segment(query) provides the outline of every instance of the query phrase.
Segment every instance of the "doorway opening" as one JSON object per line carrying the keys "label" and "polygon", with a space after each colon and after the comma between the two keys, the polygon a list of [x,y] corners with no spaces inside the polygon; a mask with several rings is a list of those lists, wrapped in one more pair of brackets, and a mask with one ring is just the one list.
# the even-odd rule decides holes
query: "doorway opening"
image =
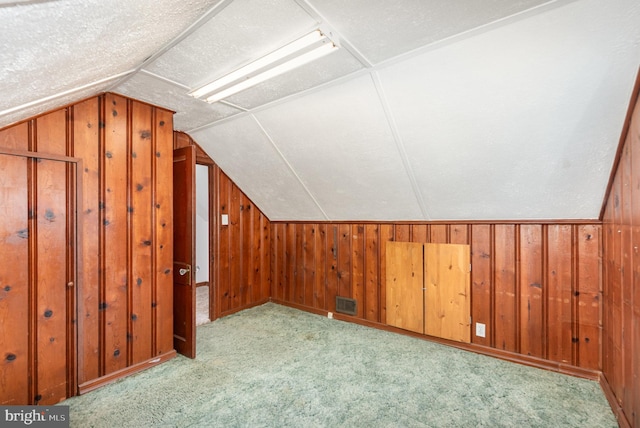
{"label": "doorway opening", "polygon": [[[214,174],[217,174],[217,168],[209,156],[185,134],[174,134],[173,171],[174,255],[173,286],[174,305],[173,309],[174,339],[174,347],[177,352],[191,358],[196,358],[196,340],[197,318],[203,323],[216,319],[217,311],[214,303],[217,299],[216,282],[217,275],[214,268],[216,220],[214,205],[217,193],[214,187]],[[198,314],[198,306],[202,307],[202,313]]]}
{"label": "doorway opening", "polygon": [[213,318],[212,294],[211,267],[212,254],[211,247],[211,208],[210,204],[211,196],[211,188],[210,184],[211,170],[210,165],[200,163],[196,163],[196,224],[195,243],[196,253],[195,257],[196,263],[196,327],[210,322]]}

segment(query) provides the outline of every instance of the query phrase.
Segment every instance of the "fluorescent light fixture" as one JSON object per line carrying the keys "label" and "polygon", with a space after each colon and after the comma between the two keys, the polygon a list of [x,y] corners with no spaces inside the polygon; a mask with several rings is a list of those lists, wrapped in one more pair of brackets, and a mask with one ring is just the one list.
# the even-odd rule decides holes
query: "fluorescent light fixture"
{"label": "fluorescent light fixture", "polygon": [[193,91],[189,95],[202,99],[209,103],[213,103],[293,69],[315,60],[336,50],[337,46],[319,30],[315,31],[253,62]]}

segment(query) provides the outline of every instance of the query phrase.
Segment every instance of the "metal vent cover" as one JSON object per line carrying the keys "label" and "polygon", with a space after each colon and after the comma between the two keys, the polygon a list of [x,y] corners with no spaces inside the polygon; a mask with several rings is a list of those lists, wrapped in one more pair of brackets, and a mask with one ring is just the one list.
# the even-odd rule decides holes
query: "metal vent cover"
{"label": "metal vent cover", "polygon": [[354,299],[344,297],[336,296],[336,312],[351,315],[356,315],[356,300]]}

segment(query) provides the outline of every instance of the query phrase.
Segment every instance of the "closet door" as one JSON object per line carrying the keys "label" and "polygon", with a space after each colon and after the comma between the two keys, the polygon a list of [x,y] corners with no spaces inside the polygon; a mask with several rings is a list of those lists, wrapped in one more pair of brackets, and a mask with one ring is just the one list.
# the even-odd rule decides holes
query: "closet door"
{"label": "closet door", "polygon": [[470,245],[442,244],[424,244],[425,253],[424,260],[426,297],[425,320],[425,334],[452,340],[469,343],[471,334],[470,327]]}
{"label": "closet door", "polygon": [[386,242],[386,320],[389,325],[419,333],[424,333],[423,251],[423,244],[406,242]]}
{"label": "closet door", "polygon": [[0,190],[0,258],[0,348],[3,352],[0,356],[0,404],[54,404],[74,394],[75,346],[73,325],[76,245],[75,224],[75,191],[72,185],[73,164],[61,161],[0,154],[0,167],[3,171]]}

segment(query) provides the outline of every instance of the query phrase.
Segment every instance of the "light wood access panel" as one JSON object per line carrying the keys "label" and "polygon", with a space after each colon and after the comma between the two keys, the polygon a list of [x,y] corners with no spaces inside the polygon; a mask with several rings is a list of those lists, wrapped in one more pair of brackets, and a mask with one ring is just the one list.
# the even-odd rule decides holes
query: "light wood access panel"
{"label": "light wood access panel", "polygon": [[470,327],[470,246],[454,244],[424,244],[401,242],[387,242],[386,253],[386,277],[387,323],[393,326],[428,335],[469,343],[471,334]]}
{"label": "light wood access panel", "polygon": [[400,328],[424,334],[424,249],[422,243],[398,242],[388,242],[386,250],[387,275],[386,290],[387,323]]}
{"label": "light wood access panel", "polygon": [[469,245],[449,244],[424,244],[425,296],[425,334],[462,342],[469,343],[471,334],[470,327],[470,249]]}

